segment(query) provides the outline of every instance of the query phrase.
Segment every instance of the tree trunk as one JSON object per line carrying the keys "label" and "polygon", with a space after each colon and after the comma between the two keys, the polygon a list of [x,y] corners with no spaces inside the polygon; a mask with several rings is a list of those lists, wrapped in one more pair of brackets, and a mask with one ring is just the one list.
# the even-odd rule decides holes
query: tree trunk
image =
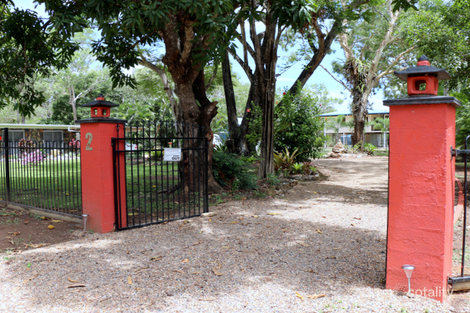
{"label": "tree trunk", "polygon": [[260,71],[259,88],[260,91],[263,116],[262,127],[261,152],[261,159],[258,174],[259,178],[265,178],[269,175],[274,173],[274,109],[275,99],[276,79],[277,51],[276,36],[277,20],[273,18],[272,12],[268,10],[266,17],[266,31],[264,35],[262,47],[264,51],[264,59],[263,57],[264,66],[257,66],[257,71]]}
{"label": "tree trunk", "polygon": [[225,96],[227,108],[229,139],[226,143],[229,152],[241,155],[251,155],[255,150],[255,145],[250,145],[247,140],[246,135],[249,134],[249,128],[250,122],[253,116],[251,113],[253,97],[253,88],[254,84],[251,84],[250,91],[241,125],[238,125],[238,117],[236,107],[235,93],[234,92],[228,53],[222,63],[222,73]]}
{"label": "tree trunk", "polygon": [[217,102],[212,102],[207,98],[205,86],[204,72],[205,71],[201,70],[192,85],[193,90],[195,98],[199,103],[201,110],[198,116],[197,121],[197,125],[201,125],[204,129],[204,137],[206,137],[209,143],[208,152],[208,183],[209,191],[216,193],[222,193],[223,189],[216,181],[213,175],[212,167],[213,163],[213,132],[211,129],[210,125],[213,119],[217,113]]}
{"label": "tree trunk", "polygon": [[362,95],[359,91],[355,91],[353,98],[353,106],[352,111],[354,119],[354,131],[352,137],[352,144],[355,145],[361,142],[361,152],[363,148],[363,139],[365,123],[365,119],[367,114],[366,104],[362,103]]}

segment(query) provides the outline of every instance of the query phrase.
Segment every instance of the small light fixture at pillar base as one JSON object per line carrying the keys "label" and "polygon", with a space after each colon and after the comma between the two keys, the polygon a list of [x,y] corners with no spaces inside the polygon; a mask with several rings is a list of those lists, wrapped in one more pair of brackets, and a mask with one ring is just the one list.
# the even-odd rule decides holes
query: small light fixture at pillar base
{"label": "small light fixture at pillar base", "polygon": [[408,293],[409,293],[411,289],[410,285],[410,281],[413,271],[416,268],[412,265],[405,264],[407,265],[403,265],[402,268],[405,272],[405,274],[408,280]]}
{"label": "small light fixture at pillar base", "polygon": [[88,216],[87,214],[83,214],[82,216],[83,220],[83,231],[86,232],[86,225],[88,217]]}

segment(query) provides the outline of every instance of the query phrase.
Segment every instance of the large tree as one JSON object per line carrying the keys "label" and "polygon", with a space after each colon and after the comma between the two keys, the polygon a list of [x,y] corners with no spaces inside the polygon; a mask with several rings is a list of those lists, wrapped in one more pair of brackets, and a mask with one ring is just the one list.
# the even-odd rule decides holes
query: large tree
{"label": "large tree", "polygon": [[[70,22],[63,16],[65,12],[75,12],[91,20],[101,30],[101,39],[94,43],[93,50],[99,60],[109,68],[115,86],[126,84],[134,85],[134,80],[125,71],[139,64],[152,68],[142,50],[163,43],[164,56],[161,60],[167,70],[170,74],[175,85],[175,93],[178,99],[175,112],[177,120],[204,126],[204,134],[211,143],[213,136],[210,124],[217,111],[217,103],[208,99],[205,86],[204,66],[209,60],[220,57],[229,41],[232,31],[226,31],[227,25],[231,25],[231,21],[234,7],[231,1],[209,1],[169,0],[156,2],[124,1],[111,5],[104,1],[85,1],[63,2],[40,0],[45,3],[46,8],[56,29],[60,29]],[[220,190],[211,173],[212,149],[210,144],[209,153],[209,189]]]}
{"label": "large tree", "polygon": [[398,69],[406,56],[413,50],[416,46],[407,46],[400,36],[400,23],[399,18],[402,10],[393,11],[392,0],[386,0],[379,6],[372,8],[365,18],[354,21],[343,20],[343,24],[348,28],[344,32],[338,35],[338,40],[343,50],[345,58],[344,62],[334,64],[334,70],[342,75],[342,80],[336,79],[351,93],[351,109],[354,119],[354,129],[352,139],[354,145],[362,142],[366,116],[370,107],[369,98],[376,88],[380,87],[380,81]]}
{"label": "large tree", "polygon": [[[286,47],[292,47],[297,39],[307,42],[309,51],[303,54],[302,58],[307,60],[303,65],[298,77],[289,90],[289,94],[294,96],[298,94],[330,51],[332,43],[346,27],[344,21],[358,20],[365,15],[370,15],[369,9],[377,5],[377,1],[362,0],[344,1],[274,1],[253,0],[244,2],[238,22],[240,29],[237,38],[242,49],[240,54],[233,48],[228,50],[243,69],[251,83],[251,87],[244,114],[243,122],[238,127],[234,93],[231,87],[228,58],[223,62],[225,92],[227,97],[227,108],[229,124],[229,131],[235,147],[235,151],[239,153],[246,153],[250,147],[246,141],[253,106],[258,106],[262,108],[263,124],[261,134],[261,162],[259,170],[259,177],[265,177],[273,172],[273,136],[275,93],[276,88],[278,53],[281,43]],[[410,7],[415,1],[395,1],[397,7]]]}

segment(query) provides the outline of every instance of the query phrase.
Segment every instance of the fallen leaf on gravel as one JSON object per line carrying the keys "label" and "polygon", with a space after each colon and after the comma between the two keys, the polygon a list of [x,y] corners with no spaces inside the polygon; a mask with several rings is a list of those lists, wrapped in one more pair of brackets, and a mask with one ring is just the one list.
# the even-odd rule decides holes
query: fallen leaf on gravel
{"label": "fallen leaf on gravel", "polygon": [[51,230],[55,228],[53,225],[48,225],[47,228]]}
{"label": "fallen leaf on gravel", "polygon": [[254,215],[251,217],[258,218],[260,216]]}
{"label": "fallen leaf on gravel", "polygon": [[20,232],[8,232],[8,233],[13,235],[11,236],[15,236],[20,235]]}
{"label": "fallen leaf on gravel", "polygon": [[179,270],[173,270],[173,272],[177,272],[183,274],[185,274],[183,271]]}
{"label": "fallen leaf on gravel", "polygon": [[301,242],[298,242],[298,244],[306,247],[309,247],[309,245]]}
{"label": "fallen leaf on gravel", "polygon": [[208,221],[211,222],[213,220],[209,219]]}
{"label": "fallen leaf on gravel", "polygon": [[333,250],[339,250],[343,248],[341,247],[336,247],[338,248],[333,248]]}
{"label": "fallen leaf on gravel", "polygon": [[86,287],[86,286],[82,284],[77,284],[79,285],[70,285],[66,287],[68,288],[75,288]]}
{"label": "fallen leaf on gravel", "polygon": [[180,225],[178,226],[181,227],[185,225],[185,224],[190,223],[190,221],[186,221],[184,222]]}
{"label": "fallen leaf on gravel", "polygon": [[200,242],[197,242],[191,245],[191,246],[195,246],[203,243],[203,241],[198,241]]}
{"label": "fallen leaf on gravel", "polygon": [[29,222],[29,220],[25,220],[24,223],[24,224],[28,224]]}
{"label": "fallen leaf on gravel", "polygon": [[23,284],[26,284],[27,283],[36,277],[38,275],[35,275],[23,281]]}
{"label": "fallen leaf on gravel", "polygon": [[222,246],[222,248],[227,249],[231,248],[229,247],[231,246]]}
{"label": "fallen leaf on gravel", "polygon": [[162,260],[163,256],[155,256],[157,257],[153,257],[149,260],[154,261],[158,261]]}
{"label": "fallen leaf on gravel", "polygon": [[355,226],[355,224],[353,223],[351,223],[351,226]]}
{"label": "fallen leaf on gravel", "polygon": [[67,278],[68,281],[74,283],[79,283],[79,281],[71,279],[72,278]]}
{"label": "fallen leaf on gravel", "polygon": [[140,268],[135,271],[136,272],[138,272],[142,270],[148,269],[150,267],[143,267],[145,268]]}
{"label": "fallen leaf on gravel", "polygon": [[310,295],[306,297],[310,299],[315,299],[319,298],[324,297],[327,295],[325,294],[313,294],[315,295]]}
{"label": "fallen leaf on gravel", "polygon": [[218,276],[222,276],[223,274],[218,270],[214,268],[212,270],[214,274]]}
{"label": "fallen leaf on gravel", "polygon": [[189,259],[184,259],[182,262],[184,263],[189,262]]}
{"label": "fallen leaf on gravel", "polygon": [[205,299],[202,298],[198,300],[203,301],[214,301],[218,299],[214,298]]}
{"label": "fallen leaf on gravel", "polygon": [[282,215],[282,213],[266,213],[269,215]]}
{"label": "fallen leaf on gravel", "polygon": [[52,222],[57,223],[61,223],[64,221],[60,220],[56,220],[52,219]]}
{"label": "fallen leaf on gravel", "polygon": [[202,272],[198,271],[194,271],[196,272],[192,272],[191,274],[202,274]]}
{"label": "fallen leaf on gravel", "polygon": [[239,222],[237,221],[232,221],[231,224],[235,224]]}
{"label": "fallen leaf on gravel", "polygon": [[129,276],[128,275],[127,282],[128,284],[132,284],[132,278]]}
{"label": "fallen leaf on gravel", "polygon": [[285,229],[282,229],[283,232],[287,232],[289,230]]}
{"label": "fallen leaf on gravel", "polygon": [[322,234],[322,231],[320,229],[316,229],[316,232]]}
{"label": "fallen leaf on gravel", "polygon": [[357,218],[359,217],[353,217],[353,219],[360,220],[361,220],[361,217]]}
{"label": "fallen leaf on gravel", "polygon": [[309,270],[305,270],[305,272],[314,273],[318,273],[312,269],[307,269]]}
{"label": "fallen leaf on gravel", "polygon": [[301,299],[302,302],[303,300],[303,296],[296,292],[295,294],[296,296],[297,297]]}
{"label": "fallen leaf on gravel", "polygon": [[324,218],[326,218],[326,216],[321,216]]}

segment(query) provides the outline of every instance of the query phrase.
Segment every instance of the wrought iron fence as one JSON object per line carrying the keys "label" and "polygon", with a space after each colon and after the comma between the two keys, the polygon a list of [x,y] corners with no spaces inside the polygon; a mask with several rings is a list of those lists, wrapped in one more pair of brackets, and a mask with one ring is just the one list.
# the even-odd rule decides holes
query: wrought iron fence
{"label": "wrought iron fence", "polygon": [[80,141],[73,140],[69,142],[40,142],[22,139],[18,142],[8,141],[8,131],[5,131],[3,139],[0,143],[0,202],[14,204],[72,215],[82,216],[81,179],[80,148]]}
{"label": "wrought iron fence", "polygon": [[208,146],[207,140],[203,135],[203,129],[186,123],[166,122],[152,122],[128,124],[125,127],[124,138],[113,138],[113,155],[114,161],[116,214],[118,222],[118,229],[130,228],[196,216],[208,211],[208,164],[207,160]]}

